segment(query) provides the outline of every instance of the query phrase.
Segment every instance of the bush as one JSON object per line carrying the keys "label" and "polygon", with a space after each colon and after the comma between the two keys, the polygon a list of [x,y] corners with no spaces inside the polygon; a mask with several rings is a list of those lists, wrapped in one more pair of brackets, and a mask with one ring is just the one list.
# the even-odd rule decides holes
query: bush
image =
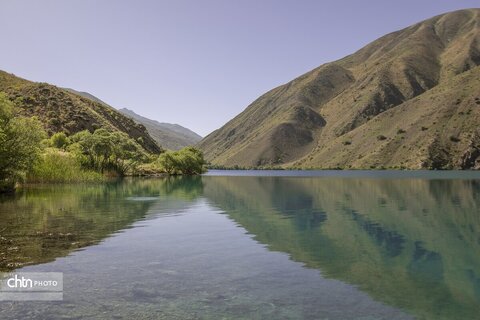
{"label": "bush", "polygon": [[462,141],[457,137],[452,135],[452,136],[449,137],[451,141],[456,143]]}
{"label": "bush", "polygon": [[383,135],[378,135],[377,138],[377,140],[382,141],[387,139],[387,137]]}
{"label": "bush", "polygon": [[59,149],[65,149],[69,143],[69,140],[64,132],[57,132],[59,133],[55,133],[50,139],[50,142],[51,146],[52,146]]}

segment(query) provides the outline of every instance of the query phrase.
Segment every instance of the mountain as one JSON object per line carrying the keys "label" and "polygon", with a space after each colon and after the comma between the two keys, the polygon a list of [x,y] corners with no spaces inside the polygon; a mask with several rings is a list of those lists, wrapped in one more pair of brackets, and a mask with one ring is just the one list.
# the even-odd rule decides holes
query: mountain
{"label": "mountain", "polygon": [[31,82],[0,70],[0,92],[5,92],[10,99],[16,102],[20,114],[27,116],[37,116],[44,125],[45,130],[50,134],[62,131],[68,134],[72,134],[84,130],[94,131],[99,128],[104,128],[110,131],[120,131],[125,133],[135,140],[147,151],[151,153],[158,153],[162,150],[148,133],[144,126],[137,123],[106,104],[92,100],[74,92],[45,83]]}
{"label": "mountain", "polygon": [[168,149],[174,150],[178,150],[184,147],[196,144],[203,138],[194,132],[177,124],[163,123],[143,117],[128,109],[124,108],[118,110],[126,116],[131,118],[138,123],[144,125],[151,137],[159,144]]}
{"label": "mountain", "polygon": [[[176,150],[198,143],[202,138],[201,136],[190,130],[177,124],[163,123],[140,116],[133,111],[126,108],[118,109],[119,112],[132,119],[137,123],[144,126],[151,137],[161,146],[167,149]],[[110,107],[109,105],[93,95],[87,92],[83,92],[68,88],[63,88],[66,90],[86,98]]]}
{"label": "mountain", "polygon": [[69,88],[62,88],[65,90],[88,99],[92,100],[96,102],[110,107],[110,105],[109,105],[100,99],[93,95],[87,92],[79,91]]}
{"label": "mountain", "polygon": [[480,168],[480,9],[467,9],[440,15],[380,38],[351,55],[337,61],[325,64],[261,96],[236,117],[201,141],[199,146],[205,153],[207,160],[216,165],[253,167],[274,166],[309,168],[362,168],[461,169]]}

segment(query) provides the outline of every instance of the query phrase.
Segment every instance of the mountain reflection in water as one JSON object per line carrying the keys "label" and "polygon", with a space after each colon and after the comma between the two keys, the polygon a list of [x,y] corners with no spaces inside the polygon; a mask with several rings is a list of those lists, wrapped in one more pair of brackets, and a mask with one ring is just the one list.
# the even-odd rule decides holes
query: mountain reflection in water
{"label": "mountain reflection in water", "polygon": [[[183,177],[159,179],[128,179],[122,182],[100,185],[54,186],[26,188],[13,197],[0,197],[0,271],[14,270],[26,265],[51,262],[94,244],[100,244],[110,237],[140,226],[158,228],[151,224],[160,217],[174,217],[201,210],[208,210],[212,224],[214,215],[223,214],[270,251],[286,253],[292,261],[300,262],[306,267],[320,271],[321,277],[338,280],[352,285],[384,304],[403,310],[420,319],[476,319],[480,311],[480,180],[461,178],[441,179],[441,174],[433,172],[423,179],[390,177],[379,179],[356,177],[219,176]],[[208,269],[221,267],[214,262],[231,253],[228,248],[232,235],[228,232],[207,235],[209,229],[197,223],[199,229],[178,236],[171,244],[186,241],[184,246],[176,249],[192,255],[191,267],[209,277]],[[208,243],[224,242],[220,248],[205,261],[211,265],[197,265],[200,258],[186,249],[189,239],[196,232]],[[135,250],[148,262],[154,244],[145,243],[145,247]],[[226,270],[234,270],[236,266],[233,261],[224,261]],[[163,275],[175,276],[177,271],[168,269]],[[234,318],[240,318],[245,311],[238,310]],[[177,294],[167,297],[179,302]],[[231,309],[226,309],[226,316],[232,316]],[[211,290],[198,285],[201,292]],[[189,216],[191,221],[202,216]],[[255,248],[244,247],[246,253]],[[282,313],[277,316],[289,318]]]}

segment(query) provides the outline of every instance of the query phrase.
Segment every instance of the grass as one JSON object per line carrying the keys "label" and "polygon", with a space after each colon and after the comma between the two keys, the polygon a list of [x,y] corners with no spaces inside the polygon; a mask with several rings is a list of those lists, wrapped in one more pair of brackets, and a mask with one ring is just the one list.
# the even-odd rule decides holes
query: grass
{"label": "grass", "polygon": [[103,182],[108,178],[97,172],[89,171],[82,169],[77,159],[69,153],[53,149],[48,149],[42,156],[40,161],[36,163],[32,171],[27,174],[26,183],[63,183],[86,182]]}

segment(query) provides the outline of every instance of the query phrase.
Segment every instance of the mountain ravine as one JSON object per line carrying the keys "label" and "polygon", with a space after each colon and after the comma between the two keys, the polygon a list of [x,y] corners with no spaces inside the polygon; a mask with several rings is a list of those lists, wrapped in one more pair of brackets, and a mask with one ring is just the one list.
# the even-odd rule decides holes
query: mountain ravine
{"label": "mountain ravine", "polygon": [[199,145],[211,163],[218,166],[265,167],[273,166],[307,168],[359,168],[456,169],[480,169],[480,9],[468,9],[440,15],[382,37],[349,56],[321,66],[293,80],[262,95],[237,116],[202,140]]}

